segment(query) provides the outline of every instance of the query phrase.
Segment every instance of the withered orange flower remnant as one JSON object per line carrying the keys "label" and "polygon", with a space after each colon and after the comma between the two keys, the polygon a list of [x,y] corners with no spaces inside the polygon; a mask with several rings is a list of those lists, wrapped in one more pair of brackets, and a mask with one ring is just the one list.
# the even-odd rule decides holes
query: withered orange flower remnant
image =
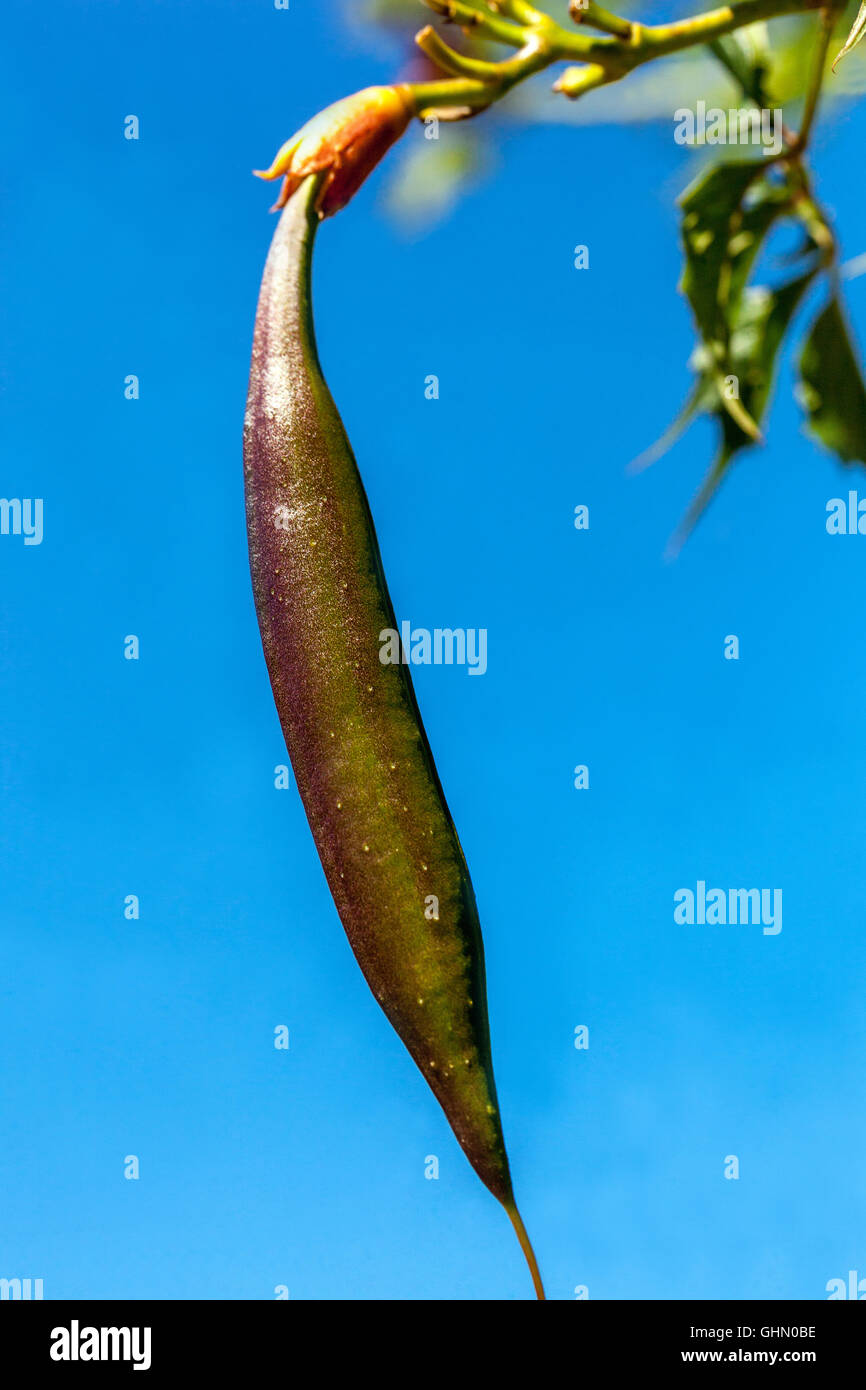
{"label": "withered orange flower remnant", "polygon": [[269,170],[255,172],[258,177],[271,180],[283,176],[284,182],[274,210],[283,208],[301,183],[311,175],[324,174],[316,205],[320,218],[331,216],[345,206],[387,151],[403,133],[415,112],[408,86],[399,85],[369,87],[324,109],[282,146]]}

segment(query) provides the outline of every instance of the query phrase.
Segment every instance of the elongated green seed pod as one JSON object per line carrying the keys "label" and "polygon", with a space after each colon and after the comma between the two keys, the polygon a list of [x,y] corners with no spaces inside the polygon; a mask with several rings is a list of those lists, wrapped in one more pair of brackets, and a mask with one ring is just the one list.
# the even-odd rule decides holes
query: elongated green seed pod
{"label": "elongated green seed pod", "polygon": [[[308,178],[283,211],[268,257],[258,305],[245,429],[244,452],[249,549],[256,607],[273,693],[303,804],[335,904],[358,962],[376,998],[430,1084],[471,1164],[511,1217],[540,1297],[544,1297],[537,1265],[514,1200],[495,1090],[489,1036],[482,942],[473,888],[425,734],[407,666],[380,662],[380,632],[397,627],[366,495],[350,445],[318,362],[311,310],[311,257],[318,216],[315,210],[316,179]],[[431,898],[438,899],[438,920],[427,906]]]}

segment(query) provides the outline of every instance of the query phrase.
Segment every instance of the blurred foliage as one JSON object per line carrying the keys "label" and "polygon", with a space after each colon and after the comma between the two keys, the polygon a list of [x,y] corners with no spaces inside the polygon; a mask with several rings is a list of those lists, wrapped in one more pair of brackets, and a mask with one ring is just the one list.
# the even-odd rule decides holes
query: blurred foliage
{"label": "blurred foliage", "polygon": [[450,212],[462,192],[486,167],[490,157],[488,149],[461,128],[451,127],[447,140],[426,141],[423,136],[403,148],[397,177],[390,180],[385,193],[385,207],[408,231],[425,230]]}
{"label": "blurred foliage", "polygon": [[714,419],[719,435],[718,452],[675,538],[673,550],[685,539],[716,492],[736,455],[761,439],[761,428],[770,400],[778,354],[796,310],[820,268],[823,248],[807,230],[793,260],[802,262],[794,276],[777,285],[749,285],[749,277],[775,226],[788,217],[799,227],[797,205],[803,191],[797,168],[785,171],[755,160],[718,163],[689,187],[680,200],[685,263],[681,287],[691,307],[700,339],[690,362],[697,381],[679,416],[663,437],[635,466],[647,465],[668,449],[699,413]]}
{"label": "blurred foliage", "polygon": [[[866,391],[841,304],[836,235],[811,190],[809,172],[801,155],[769,164],[763,160],[717,162],[692,183],[680,199],[685,266],[680,287],[692,310],[699,341],[690,363],[697,381],[677,420],[642,461],[648,463],[665,451],[698,413],[713,417],[719,432],[719,450],[675,537],[674,551],[689,533],[718,489],[737,454],[762,440],[761,429],[770,401],[777,358],[802,300],[818,275],[823,272],[831,296],[809,330],[800,357],[796,395],[806,413],[806,429],[843,463],[866,462]],[[745,30],[714,44],[713,51],[730,73],[736,75],[743,100],[766,103],[776,73],[769,44],[754,44]],[[800,239],[795,251],[785,259],[798,265],[794,277],[773,285],[751,285],[748,281],[773,232],[786,222]]]}
{"label": "blurred foliage", "polygon": [[[615,124],[665,122],[669,127],[678,108],[694,111],[699,100],[709,108],[783,109],[786,150],[776,160],[744,160],[737,146],[712,146],[713,164],[702,149],[692,154],[701,169],[680,199],[684,269],[680,287],[692,311],[698,340],[690,361],[695,383],[676,421],[633,467],[646,466],[668,449],[697,415],[712,419],[718,434],[717,454],[674,539],[675,550],[697,522],[736,458],[761,440],[781,350],[812,287],[821,281],[826,291],[800,351],[795,394],[804,410],[806,431],[844,463],[866,462],[866,389],[839,295],[846,268],[839,266],[835,233],[812,193],[808,168],[791,132],[799,127],[807,88],[822,59],[815,12],[746,27],[718,40],[651,63],[572,102],[552,92],[550,72],[522,84],[478,119],[442,127],[439,141],[407,143],[392,173],[385,200],[390,211],[404,223],[428,226],[452,207],[467,183],[486,167],[507,123]],[[866,44],[857,46],[866,26],[866,2],[840,12],[827,51],[821,100],[822,119],[831,121],[837,104],[866,90]],[[390,35],[402,78],[432,76],[430,65],[412,44],[413,34],[434,17],[419,0],[364,0],[354,22],[372,35]],[[712,8],[705,4],[679,4],[674,11],[653,0],[641,5],[630,0],[620,12],[649,23],[682,18]],[[470,56],[499,57],[497,51],[447,25],[448,37]],[[772,245],[779,227],[795,231],[796,247],[773,265]],[[540,6],[560,22],[569,23],[566,0]],[[767,283],[751,283],[757,267]],[[830,69],[844,52],[844,61],[835,74]]]}
{"label": "blurred foliage", "polygon": [[[528,99],[523,88],[518,105],[521,119],[605,124],[620,121],[669,119],[671,110],[700,95],[710,104],[733,92],[731,84],[718,77],[700,46],[651,65],[604,92],[594,92],[589,100],[571,103],[550,93],[550,80],[543,77]],[[792,103],[801,96],[809,49],[814,39],[815,14],[772,20],[773,81],[771,95],[776,104]],[[441,26],[421,0],[360,0],[349,0],[351,10],[367,29],[386,31],[399,40],[409,55],[416,31],[431,22],[445,33],[458,34],[454,26]],[[853,50],[824,89],[826,100],[855,95],[866,90],[866,46]],[[630,0],[618,7],[620,13],[649,22],[662,22],[711,9],[713,4],[662,4],[657,0],[641,3]],[[838,24],[839,40],[828,59],[828,72],[858,17],[858,0],[852,0]],[[499,50],[460,36],[460,44],[466,53],[489,57]],[[740,31],[759,47],[768,46],[767,25],[761,23]],[[540,6],[564,24],[570,24],[565,0]],[[636,87],[641,89],[641,99],[626,93]],[[603,115],[596,108],[605,96]]]}
{"label": "blurred foliage", "polygon": [[[466,186],[495,161],[490,157],[505,122],[558,123],[580,125],[670,123],[674,109],[693,106],[701,98],[710,106],[726,106],[740,99],[737,85],[704,46],[641,67],[621,82],[597,89],[575,103],[551,92],[552,76],[548,72],[514,90],[500,105],[462,126],[458,137],[449,129],[448,143],[456,143],[453,155],[438,154],[429,164],[431,187],[419,176],[420,156],[416,147],[401,151],[392,163],[385,196],[387,208],[403,223],[429,225],[451,209]],[[426,61],[414,46],[414,33],[430,22],[470,56],[501,57],[504,51],[461,34],[454,26],[443,26],[420,0],[346,0],[356,32],[375,45],[390,36],[401,76],[424,77]],[[795,109],[802,97],[809,50],[815,38],[815,14],[772,22],[772,80],[768,95],[774,105]],[[851,53],[824,85],[824,105],[866,91],[866,48],[865,44]],[[642,3],[630,0],[618,10],[647,22],[662,22],[713,7],[709,3],[665,5],[658,0]],[[738,32],[745,52],[751,47],[756,55],[769,48],[768,26],[760,23]],[[853,2],[839,24],[839,40],[828,59],[828,70],[850,30],[858,5]],[[541,7],[564,24],[570,24],[566,0],[554,0]]]}
{"label": "blurred foliage", "polygon": [[838,295],[834,295],[817,319],[806,341],[800,360],[800,398],[807,411],[810,431],[829,449],[845,462],[866,461],[866,394]]}

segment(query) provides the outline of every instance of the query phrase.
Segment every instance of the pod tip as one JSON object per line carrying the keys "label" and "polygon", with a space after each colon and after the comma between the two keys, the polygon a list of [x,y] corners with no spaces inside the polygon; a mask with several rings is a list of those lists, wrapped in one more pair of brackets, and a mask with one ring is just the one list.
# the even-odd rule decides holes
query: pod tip
{"label": "pod tip", "polygon": [[507,1213],[517,1236],[522,1251],[526,1260],[533,1282],[536,1298],[540,1301],[547,1301],[538,1265],[532,1245],[516,1204],[512,1201],[504,1204]]}

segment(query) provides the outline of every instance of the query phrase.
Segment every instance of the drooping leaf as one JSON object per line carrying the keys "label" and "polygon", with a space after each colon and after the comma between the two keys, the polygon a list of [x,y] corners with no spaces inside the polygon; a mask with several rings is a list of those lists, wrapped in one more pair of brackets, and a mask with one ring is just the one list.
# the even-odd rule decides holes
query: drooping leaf
{"label": "drooping leaf", "polygon": [[[793,316],[819,268],[816,263],[800,276],[776,289],[751,290],[743,300],[744,308],[732,344],[732,357],[734,365],[739,367],[740,388],[751,416],[760,423],[764,417],[769,401],[778,353]],[[734,450],[744,446],[739,441],[733,440]]]}
{"label": "drooping leaf", "polygon": [[866,463],[866,389],[844,315],[838,298],[834,297],[817,318],[805,343],[800,360],[801,385],[799,395],[808,415],[808,430],[845,463],[856,461]]}
{"label": "drooping leaf", "polygon": [[[760,425],[769,405],[779,350],[794,314],[818,270],[817,263],[800,276],[775,290],[762,287],[752,287],[745,291],[739,303],[730,341],[730,374],[748,418]],[[669,554],[675,554],[690,534],[721,484],[736,455],[756,441],[740,426],[729,409],[729,403],[717,392],[715,415],[721,434],[719,451],[669,546]]]}
{"label": "drooping leaf", "polygon": [[700,335],[704,342],[712,346],[724,341],[724,317],[720,302],[720,283],[723,264],[730,259],[729,245],[733,219],[738,211],[749,186],[763,169],[756,161],[724,163],[714,166],[687,189],[679,201],[683,210],[682,232],[685,254],[685,264],[680,287],[690,302]]}
{"label": "drooping leaf", "polygon": [[866,0],[863,0],[847,40],[834,61],[833,66],[834,70],[841,59],[855,48],[866,32]]}
{"label": "drooping leaf", "polygon": [[776,221],[790,205],[790,192],[784,184],[774,184],[764,179],[749,188],[743,205],[732,221],[727,251],[728,266],[723,262],[722,306],[727,307],[729,316],[735,311],[755,261],[769,233]]}
{"label": "drooping leaf", "polygon": [[[732,334],[738,328],[741,341],[748,316],[743,316],[741,304],[750,272],[772,226],[791,202],[787,185],[769,180],[764,166],[752,161],[718,165],[691,186],[683,196],[683,238],[686,258],[681,287],[691,303],[701,341],[700,350],[693,362],[705,380],[691,413],[707,408],[706,393],[709,386],[713,406],[721,405],[736,433],[756,442],[761,435],[744,396],[726,389],[725,380],[738,374],[735,357],[743,358],[742,350],[732,355]],[[680,422],[687,423],[691,415],[683,415]]]}
{"label": "drooping leaf", "polygon": [[[676,550],[700,518],[738,452],[761,439],[760,425],[768,407],[779,349],[797,306],[820,266],[816,257],[796,278],[776,288],[749,286],[749,276],[773,226],[786,213],[792,212],[792,184],[758,162],[717,165],[690,187],[682,197],[685,264],[681,285],[692,307],[700,339],[690,363],[697,376],[696,384],[674,424],[631,468],[644,467],[670,446],[699,412],[714,417],[720,434],[719,451],[672,544]],[[797,260],[807,251],[815,252],[815,244],[808,236],[797,252]]]}

